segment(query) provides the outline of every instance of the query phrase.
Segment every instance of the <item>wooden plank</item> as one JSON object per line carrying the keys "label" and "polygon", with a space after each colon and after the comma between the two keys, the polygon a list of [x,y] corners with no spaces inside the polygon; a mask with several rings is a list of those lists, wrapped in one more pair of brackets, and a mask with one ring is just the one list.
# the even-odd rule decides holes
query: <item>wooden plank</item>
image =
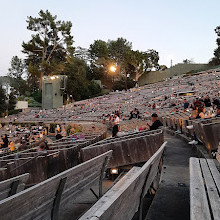
{"label": "wooden plank", "polygon": [[211,219],[210,211],[209,209],[207,197],[205,189],[202,175],[199,160],[198,158],[190,158],[190,214],[191,220],[206,220]]}
{"label": "wooden plank", "polygon": [[[138,137],[134,138],[124,139],[120,140],[119,138],[117,142],[111,142],[105,143],[101,145],[95,145],[86,147],[81,149],[81,157],[83,161],[85,161],[94,157],[100,154],[109,150],[113,150],[112,156],[108,164],[108,168],[123,166],[138,163],[147,161],[159,148],[162,145],[163,141],[163,134],[162,130],[159,130],[159,132],[148,135]],[[141,150],[138,149],[141,148]]]}
{"label": "wooden plank", "polygon": [[[53,204],[53,201],[55,197],[57,189],[59,185],[61,178],[74,179],[76,173],[81,173],[83,176],[86,169],[94,169],[97,162],[101,164],[103,163],[106,156],[110,156],[112,152],[110,151],[77,166],[65,171],[38,184],[12,196],[9,198],[0,201],[0,216],[5,220],[18,219],[22,219],[26,220],[29,219],[50,219],[51,212]],[[97,175],[89,176],[84,182],[84,184],[80,184],[81,180],[80,178],[76,179],[75,180],[74,186],[78,186],[77,189],[80,193],[80,189],[81,187],[84,191],[85,185],[89,185],[89,183],[94,181],[100,176],[101,172],[101,165],[100,170],[95,173]]]}
{"label": "wooden plank", "polygon": [[94,205],[92,206],[88,212],[83,215],[83,218],[79,219],[81,220],[86,219],[90,219],[92,215],[99,210],[102,206],[104,202],[108,202],[113,196],[115,193],[116,195],[116,190],[121,189],[134,175],[136,173],[142,168],[139,167],[133,167],[127,174],[123,176],[121,180],[116,184],[105,194],[104,195],[101,199],[102,199],[102,202],[99,202],[99,201]]}
{"label": "wooden plank", "polygon": [[8,197],[8,193],[9,193],[11,188],[11,184],[15,181],[19,180],[19,184],[17,189],[17,193],[23,190],[24,190],[25,185],[29,177],[29,173],[25,173],[27,174],[20,175],[6,180],[0,182],[0,200],[2,200]]}
{"label": "wooden plank", "polygon": [[213,160],[211,159],[207,159],[207,162],[209,166],[210,171],[212,174],[212,176],[215,182],[217,189],[218,187],[218,192],[220,192],[220,174]]}
{"label": "wooden plank", "polygon": [[117,183],[105,194],[103,196],[100,200],[84,214],[79,220],[90,219],[88,220],[97,219],[104,220],[108,219],[115,220],[124,219],[128,220],[133,218],[134,214],[138,211],[138,209],[140,202],[140,198],[143,186],[145,182],[146,176],[151,165],[154,167],[150,173],[149,179],[147,179],[145,192],[149,187],[153,180],[153,176],[155,176],[157,171],[158,165],[163,151],[166,144],[163,144],[160,148],[144,165],[144,166],[137,170],[136,169],[132,170],[126,175]]}
{"label": "wooden plank", "polygon": [[202,168],[203,175],[205,182],[205,183],[207,190],[208,195],[212,212],[214,219],[220,219],[220,209],[219,211],[220,205],[220,200],[217,188],[216,187],[215,183],[213,179],[207,163],[206,159],[200,159],[201,168]]}
{"label": "wooden plank", "polygon": [[136,132],[129,134],[123,135],[122,137],[114,138],[116,137],[112,138],[108,138],[104,140],[98,142],[89,146],[90,147],[105,144],[103,143],[107,143],[111,142],[112,143],[120,141],[125,140],[132,138],[140,137],[144,136],[149,135],[160,133],[163,131],[159,129],[158,130],[150,131],[146,131]]}

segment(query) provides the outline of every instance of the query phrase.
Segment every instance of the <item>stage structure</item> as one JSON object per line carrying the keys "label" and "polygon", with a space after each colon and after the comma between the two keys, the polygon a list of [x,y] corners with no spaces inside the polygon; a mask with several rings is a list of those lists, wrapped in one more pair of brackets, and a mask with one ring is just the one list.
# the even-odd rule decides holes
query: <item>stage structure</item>
{"label": "stage structure", "polygon": [[67,76],[63,75],[55,75],[51,76],[45,76],[43,77],[42,86],[42,108],[45,109],[49,109],[58,108],[63,106],[63,97],[66,89],[67,81]]}

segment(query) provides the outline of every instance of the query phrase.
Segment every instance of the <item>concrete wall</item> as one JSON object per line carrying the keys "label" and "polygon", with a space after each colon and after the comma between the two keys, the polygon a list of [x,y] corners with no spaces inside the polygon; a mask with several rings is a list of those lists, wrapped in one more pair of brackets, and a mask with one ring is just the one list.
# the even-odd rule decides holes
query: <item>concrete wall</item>
{"label": "concrete wall", "polygon": [[147,84],[165,80],[167,78],[173,77],[174,76],[178,76],[191,71],[193,70],[197,71],[206,69],[209,66],[206,64],[178,64],[174,66],[173,65],[172,69],[170,68],[163,71],[154,71],[144,74],[140,77],[138,81],[140,86]]}
{"label": "concrete wall", "polygon": [[15,108],[16,109],[27,109],[28,107],[28,102],[26,101],[17,101]]}

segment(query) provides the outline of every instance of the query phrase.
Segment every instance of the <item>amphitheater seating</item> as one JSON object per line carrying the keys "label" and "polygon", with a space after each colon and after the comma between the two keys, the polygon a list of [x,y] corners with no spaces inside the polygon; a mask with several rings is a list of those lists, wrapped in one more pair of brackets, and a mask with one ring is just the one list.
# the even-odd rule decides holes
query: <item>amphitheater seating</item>
{"label": "amphitheater seating", "polygon": [[17,176],[13,178],[8,179],[0,182],[0,200],[2,200],[15,194],[25,189],[25,186],[27,181],[29,177],[29,174],[27,173],[19,176]]}
{"label": "amphitheater seating", "polygon": [[220,139],[220,119],[219,122],[216,122],[204,124],[200,125],[202,126],[202,130],[204,137],[203,142],[204,142],[206,146],[208,151],[217,150],[219,145]]}
{"label": "amphitheater seating", "polygon": [[159,130],[152,132],[139,132],[138,134],[128,135],[124,137],[118,138],[112,138],[97,144],[82,148],[81,151],[81,157],[82,161],[86,161],[96,156],[109,150],[113,150],[112,156],[109,161],[108,168],[112,168],[127,165],[143,162],[147,161],[153,154],[157,151],[164,141],[163,131],[159,129]]}
{"label": "amphitheater seating", "polygon": [[190,214],[191,220],[203,220],[220,219],[220,197],[219,193],[220,189],[220,174],[215,165],[212,159],[190,158]]}
{"label": "amphitheater seating", "polygon": [[[175,131],[178,130],[185,135],[189,137],[194,138],[194,132],[195,132],[197,139],[202,143],[203,143],[207,150],[210,156],[211,156],[213,151],[217,151],[219,145],[220,139],[220,119],[218,118],[214,118],[198,119],[190,120],[186,113],[185,117],[184,114],[179,117],[179,114],[176,114],[172,116],[164,116],[163,119],[163,124],[170,129]],[[189,125],[193,125],[194,130],[190,129],[185,128]]]}
{"label": "amphitheater seating", "polygon": [[64,207],[71,201],[85,190],[88,190],[98,179],[99,183],[100,195],[101,197],[102,181],[104,172],[108,159],[111,154],[111,150],[86,162],[65,171],[57,175],[38,184],[12,196],[1,201],[0,202],[0,215],[2,219],[7,220],[11,220],[16,219],[25,220],[38,219],[51,220],[58,219],[59,213],[59,207],[64,211]]}
{"label": "amphitheater seating", "polygon": [[141,167],[134,167],[107,192],[103,196],[103,197],[96,202],[79,220],[91,220],[96,219],[105,220],[109,219],[114,220],[129,220],[133,218],[134,214],[138,211],[140,216],[142,217],[142,211],[143,199],[151,185],[157,173],[160,162],[164,148],[166,143],[164,143],[145,164]]}
{"label": "amphitheater seating", "polygon": [[71,141],[59,141],[54,145],[50,145],[50,150],[42,153],[36,152],[36,149],[29,149],[12,155],[8,155],[0,157],[0,174],[0,181],[5,180],[12,177],[20,175],[24,173],[29,173],[30,177],[28,181],[28,185],[36,184],[59,173],[63,171],[79,164],[81,160],[79,157],[80,155],[79,153],[82,148],[101,140],[102,140],[103,136],[104,135],[100,134],[96,136],[91,136],[92,138],[77,142]]}

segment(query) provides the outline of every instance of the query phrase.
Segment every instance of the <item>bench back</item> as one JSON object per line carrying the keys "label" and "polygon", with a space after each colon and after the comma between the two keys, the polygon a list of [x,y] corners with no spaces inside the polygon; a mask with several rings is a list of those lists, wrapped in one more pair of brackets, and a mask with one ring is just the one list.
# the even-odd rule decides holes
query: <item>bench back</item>
{"label": "bench back", "polygon": [[126,140],[132,138],[144,136],[153,134],[157,133],[161,133],[161,131],[159,128],[158,130],[148,131],[135,132],[124,135],[120,137],[111,137],[100,141],[94,144],[90,145],[90,147],[93,146],[101,145],[106,143],[110,143]]}
{"label": "bench back", "polygon": [[113,150],[112,156],[108,164],[108,168],[118,167],[121,166],[133,164],[147,161],[159,148],[163,143],[164,141],[164,135],[162,130],[160,130],[160,132],[153,134],[137,137],[126,139],[119,140],[116,142],[111,142],[98,145],[89,146],[81,149],[81,157],[82,161],[86,161],[100,154],[110,150]]}
{"label": "bench back", "polygon": [[111,150],[97,157],[78,165],[59,174],[36,185],[27,189],[8,198],[0,201],[0,215],[2,219],[6,220],[17,219],[21,220],[36,219],[42,219],[46,220],[58,218],[59,205],[65,205],[71,198],[75,197],[79,194],[86,189],[89,189],[92,184],[98,179],[102,178],[104,168],[110,155],[111,155]]}
{"label": "bench back", "polygon": [[205,144],[208,151],[217,150],[220,140],[220,122],[215,122],[217,123],[201,124],[204,136],[204,144]]}
{"label": "bench back", "polygon": [[79,220],[104,220],[108,219],[115,220],[131,220],[136,212],[141,209],[142,205],[143,199],[147,192],[154,179],[157,174],[159,165],[164,148],[166,143],[164,143],[150,159],[140,168],[136,167],[132,169],[118,182],[93,205]]}
{"label": "bench back", "polygon": [[25,173],[27,174],[20,175],[13,178],[8,179],[0,182],[0,200],[2,200],[19,192],[23,190],[24,190],[26,183],[29,177],[29,173]]}

